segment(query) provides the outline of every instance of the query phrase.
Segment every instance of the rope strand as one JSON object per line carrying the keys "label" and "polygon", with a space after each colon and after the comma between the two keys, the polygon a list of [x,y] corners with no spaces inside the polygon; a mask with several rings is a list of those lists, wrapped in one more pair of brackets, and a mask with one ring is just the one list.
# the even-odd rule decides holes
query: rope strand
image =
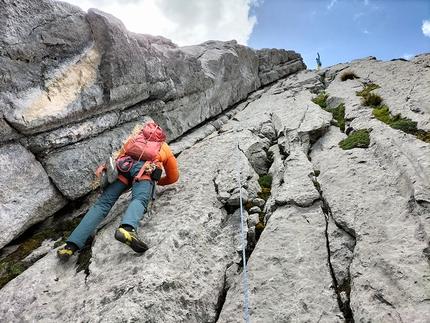
{"label": "rope strand", "polygon": [[243,216],[242,197],[242,189],[240,173],[241,172],[240,159],[238,137],[236,132],[236,152],[237,156],[238,174],[239,197],[240,209],[241,226],[242,236],[242,249],[243,271],[244,286],[245,308],[245,319],[246,323],[250,322],[249,321],[248,300],[247,272],[246,264],[245,239],[244,220]]}

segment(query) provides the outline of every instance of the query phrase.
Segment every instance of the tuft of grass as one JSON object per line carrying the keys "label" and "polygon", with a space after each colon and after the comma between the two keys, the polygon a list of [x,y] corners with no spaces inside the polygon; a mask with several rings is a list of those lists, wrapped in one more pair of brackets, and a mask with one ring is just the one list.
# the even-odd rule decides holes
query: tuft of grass
{"label": "tuft of grass", "polygon": [[324,91],[317,96],[318,97],[312,98],[312,102],[319,105],[321,108],[325,109],[326,107],[326,103],[327,99],[329,96],[329,94]]}
{"label": "tuft of grass", "polygon": [[370,93],[366,95],[365,95],[361,101],[361,104],[365,106],[375,107],[380,106],[381,102],[382,104],[383,98],[379,95],[374,93]]}
{"label": "tuft of grass", "polygon": [[350,71],[347,71],[342,74],[341,73],[340,79],[342,82],[348,80],[352,80],[358,78],[358,77],[354,72]]}
{"label": "tuft of grass", "polygon": [[362,96],[361,104],[364,106],[376,107],[381,105],[380,104],[382,103],[383,99],[380,95],[370,92],[378,88],[380,88],[379,85],[373,84],[369,84],[362,90],[364,91],[356,92],[357,97],[358,96]]}
{"label": "tuft of grass", "polygon": [[390,126],[395,129],[397,129],[409,134],[415,135],[418,139],[428,143],[430,143],[430,133],[419,129],[417,129],[417,122],[411,120],[407,118],[402,118],[401,114],[397,114],[392,117],[388,107],[385,105],[381,107],[377,107],[373,109],[372,114],[379,120]]}
{"label": "tuft of grass", "polygon": [[356,92],[356,95],[359,96],[365,97],[367,95],[372,91],[376,89],[380,88],[380,86],[376,84],[367,84],[362,91]]}
{"label": "tuft of grass", "polygon": [[382,107],[378,107],[373,109],[372,114],[379,120],[389,125],[390,125],[400,120],[401,120],[401,116],[402,115],[398,114],[392,117],[390,112],[388,106],[384,105]]}
{"label": "tuft of grass", "polygon": [[345,108],[344,103],[341,103],[338,107],[334,108],[325,108],[324,110],[329,112],[332,113],[333,117],[335,120],[332,121],[332,124],[339,127],[342,132],[344,132],[345,128]]}
{"label": "tuft of grass", "polygon": [[368,147],[370,143],[370,133],[368,129],[362,129],[353,133],[345,139],[340,142],[339,145],[342,149],[347,150],[355,148],[368,148]]}
{"label": "tuft of grass", "polygon": [[392,123],[392,119],[391,117],[390,110],[386,105],[382,105],[384,106],[373,109],[372,113],[378,120],[383,122],[388,125]]}
{"label": "tuft of grass", "polygon": [[389,106],[383,105],[381,106],[383,99],[380,95],[371,93],[374,89],[381,88],[375,84],[368,84],[362,91],[355,94],[358,96],[362,96],[361,104],[367,106],[374,107],[372,114],[379,120],[390,126],[395,129],[402,130],[403,132],[415,135],[418,139],[428,143],[430,143],[430,132],[422,131],[424,130],[417,129],[417,124],[418,123],[406,118],[402,118],[401,114],[397,114],[392,117],[388,107]]}

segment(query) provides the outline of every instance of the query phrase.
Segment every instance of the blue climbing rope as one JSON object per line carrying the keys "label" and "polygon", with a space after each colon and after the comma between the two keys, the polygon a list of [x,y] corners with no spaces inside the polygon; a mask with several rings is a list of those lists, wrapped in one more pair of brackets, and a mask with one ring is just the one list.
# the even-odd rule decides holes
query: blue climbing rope
{"label": "blue climbing rope", "polygon": [[242,248],[243,270],[244,287],[245,307],[245,319],[246,323],[250,322],[249,321],[248,298],[247,274],[246,262],[245,239],[244,220],[243,216],[242,197],[242,189],[240,173],[241,172],[240,159],[238,137],[236,132],[236,152],[237,156],[238,174],[239,197],[240,209],[241,226],[242,236]]}

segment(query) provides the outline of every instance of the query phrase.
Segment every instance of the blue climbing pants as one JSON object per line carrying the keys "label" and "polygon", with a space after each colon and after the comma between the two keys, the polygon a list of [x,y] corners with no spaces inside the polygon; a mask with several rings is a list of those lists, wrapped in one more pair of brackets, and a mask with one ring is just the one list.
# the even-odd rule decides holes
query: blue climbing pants
{"label": "blue climbing pants", "polygon": [[[88,238],[96,228],[107,215],[115,203],[121,195],[128,187],[125,183],[117,179],[114,183],[108,185],[103,192],[96,204],[89,210],[80,223],[75,229],[67,240],[67,242],[72,242],[82,249]],[[138,224],[146,211],[149,200],[152,198],[152,194],[154,183],[148,180],[144,180],[140,181],[136,181],[132,186],[132,197],[129,205],[121,222],[121,225],[127,224],[137,230]],[[144,163],[142,162],[135,163],[126,177],[132,179],[137,175]]]}

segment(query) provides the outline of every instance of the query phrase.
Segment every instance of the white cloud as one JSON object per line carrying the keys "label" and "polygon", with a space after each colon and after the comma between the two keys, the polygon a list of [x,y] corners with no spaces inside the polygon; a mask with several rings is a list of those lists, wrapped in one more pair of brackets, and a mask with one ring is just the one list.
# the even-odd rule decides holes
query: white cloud
{"label": "white cloud", "polygon": [[330,5],[327,6],[327,9],[331,9],[337,1],[338,0],[332,0],[330,4]]}
{"label": "white cloud", "polygon": [[364,16],[364,13],[357,13],[359,14],[354,14],[354,20],[356,20]]}
{"label": "white cloud", "polygon": [[430,37],[430,20],[424,20],[423,22],[422,29],[424,36],[426,36]]}
{"label": "white cloud", "polygon": [[415,56],[414,54],[404,53],[402,57],[403,58],[407,60],[408,60],[414,57]]}
{"label": "white cloud", "polygon": [[262,0],[162,0],[67,0],[67,2],[77,5],[86,11],[90,8],[96,8],[109,13],[120,19],[125,25],[128,30],[139,33],[164,36],[181,46],[196,44],[209,40],[221,40],[225,41],[235,39],[238,43],[246,45],[250,35],[257,21],[255,16],[250,15],[250,10],[253,6],[257,6],[265,0]]}

